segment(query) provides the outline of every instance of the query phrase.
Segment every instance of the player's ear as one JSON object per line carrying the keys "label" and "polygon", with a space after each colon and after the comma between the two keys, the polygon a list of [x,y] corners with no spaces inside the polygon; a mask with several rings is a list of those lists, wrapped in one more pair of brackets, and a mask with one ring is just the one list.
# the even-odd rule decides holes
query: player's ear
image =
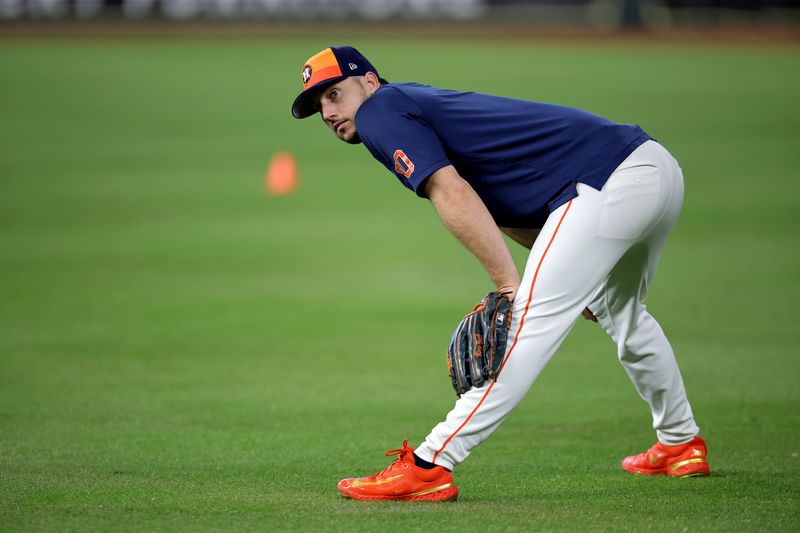
{"label": "player's ear", "polygon": [[374,93],[380,86],[380,81],[377,75],[373,72],[367,72],[364,76],[364,78],[368,91],[370,95]]}

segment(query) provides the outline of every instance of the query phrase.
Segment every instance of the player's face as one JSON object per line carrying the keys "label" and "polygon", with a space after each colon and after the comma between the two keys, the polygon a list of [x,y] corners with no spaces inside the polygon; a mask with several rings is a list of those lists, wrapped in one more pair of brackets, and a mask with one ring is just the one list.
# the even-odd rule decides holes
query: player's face
{"label": "player's face", "polygon": [[379,85],[377,78],[373,81],[369,75],[361,77],[350,77],[325,89],[320,95],[319,108],[323,120],[336,136],[349,144],[357,144],[361,142],[356,130],[355,115],[362,103],[372,95]]}

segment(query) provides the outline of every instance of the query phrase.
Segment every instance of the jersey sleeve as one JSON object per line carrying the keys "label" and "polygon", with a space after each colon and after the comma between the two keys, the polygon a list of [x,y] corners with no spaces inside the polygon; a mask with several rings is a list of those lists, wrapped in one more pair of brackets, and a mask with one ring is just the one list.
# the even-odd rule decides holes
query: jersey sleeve
{"label": "jersey sleeve", "polygon": [[427,178],[437,170],[451,164],[440,139],[432,128],[419,108],[411,99],[392,87],[383,87],[362,105],[355,117],[357,131],[363,143],[372,155],[399,179],[401,183],[421,197],[425,196],[422,185]]}

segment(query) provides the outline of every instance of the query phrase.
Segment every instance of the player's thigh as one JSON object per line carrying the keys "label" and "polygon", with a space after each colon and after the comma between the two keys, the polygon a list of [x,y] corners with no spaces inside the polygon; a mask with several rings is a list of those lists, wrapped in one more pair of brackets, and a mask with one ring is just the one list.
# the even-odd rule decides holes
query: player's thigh
{"label": "player's thigh", "polygon": [[600,321],[605,328],[604,318],[614,316],[618,321],[622,313],[630,315],[630,319],[634,318],[638,311],[642,309],[642,303],[646,297],[649,283],[649,276],[651,260],[649,247],[644,243],[635,243],[627,250],[609,273],[606,279],[601,282],[587,307]]}
{"label": "player's thigh", "polygon": [[575,320],[613,268],[632,243],[627,239],[611,239],[600,235],[598,230],[604,207],[604,194],[588,186],[578,184],[578,196],[552,213],[545,224],[529,255],[514,307],[514,316],[518,318],[525,313],[527,320],[548,319],[565,316]]}
{"label": "player's thigh", "polygon": [[[628,238],[638,234],[599,288],[588,307],[599,318],[605,314],[623,312],[636,314],[641,309],[654,278],[667,240],[677,220],[682,206],[684,190],[681,170],[674,158],[662,147],[655,142],[645,146],[632,165],[613,176],[613,187],[603,188],[607,195],[603,217],[606,222],[609,218],[609,205],[622,206],[628,200],[643,199],[638,204],[638,213],[634,215],[613,215],[618,220],[631,220],[634,216],[641,219],[640,231],[629,225],[622,224],[617,226],[618,230],[631,229]],[[633,191],[620,192],[621,185],[627,183]],[[601,227],[601,233],[608,236],[608,227]],[[622,238],[619,232],[613,238]]]}

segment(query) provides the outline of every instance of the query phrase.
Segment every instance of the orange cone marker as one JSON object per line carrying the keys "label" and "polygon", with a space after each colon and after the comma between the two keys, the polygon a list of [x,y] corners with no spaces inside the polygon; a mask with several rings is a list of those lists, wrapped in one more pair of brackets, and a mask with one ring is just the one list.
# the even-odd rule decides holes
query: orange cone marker
{"label": "orange cone marker", "polygon": [[265,180],[265,187],[270,194],[278,196],[291,194],[296,188],[299,180],[296,161],[294,155],[287,151],[281,151],[274,154],[269,163]]}

